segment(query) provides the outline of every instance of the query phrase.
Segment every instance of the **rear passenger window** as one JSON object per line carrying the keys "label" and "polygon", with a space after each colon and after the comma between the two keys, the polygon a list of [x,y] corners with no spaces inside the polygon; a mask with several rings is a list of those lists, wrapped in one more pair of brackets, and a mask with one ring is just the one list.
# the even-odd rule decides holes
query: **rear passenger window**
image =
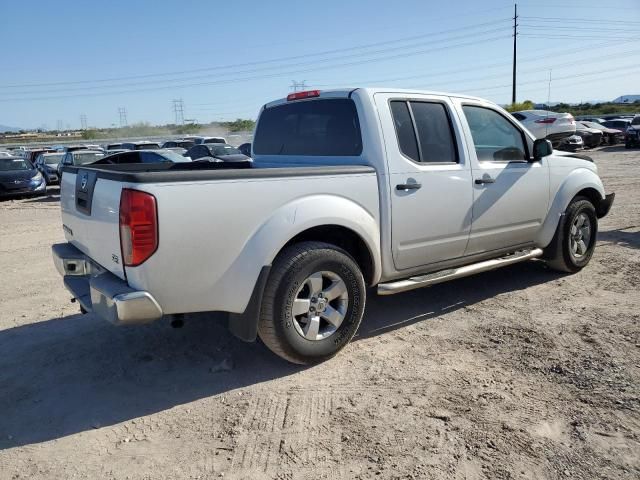
{"label": "rear passenger window", "polygon": [[418,163],[420,160],[416,138],[412,120],[407,103],[403,101],[391,101],[391,109],[401,152],[406,156]]}
{"label": "rear passenger window", "polygon": [[445,105],[439,103],[414,101],[410,102],[400,101],[391,101],[391,109],[400,148],[403,154],[416,162],[425,163],[456,163],[458,159],[457,150],[450,120]]}

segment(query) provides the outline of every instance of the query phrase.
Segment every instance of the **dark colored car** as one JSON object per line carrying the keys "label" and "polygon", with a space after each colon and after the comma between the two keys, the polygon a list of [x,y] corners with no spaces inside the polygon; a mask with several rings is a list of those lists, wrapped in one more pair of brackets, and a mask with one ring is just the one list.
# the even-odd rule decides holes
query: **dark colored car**
{"label": "dark colored car", "polygon": [[625,148],[630,148],[640,146],[640,115],[634,117],[627,129],[625,133]]}
{"label": "dark colored car", "polygon": [[64,166],[75,165],[85,165],[97,161],[105,156],[104,152],[92,150],[78,150],[65,153],[57,168],[58,176],[61,177],[62,173],[62,169]]}
{"label": "dark colored car", "polygon": [[56,152],[56,150],[47,148],[38,148],[40,149],[27,150],[23,156],[23,158],[27,160],[33,164],[36,160],[39,155],[43,153],[51,153]]}
{"label": "dark colored car", "polygon": [[136,141],[134,142],[130,142],[122,143],[120,147],[121,149],[134,150],[151,150],[160,149],[160,145],[156,142],[144,141]]}
{"label": "dark colored car", "polygon": [[122,143],[110,143],[108,144],[104,144],[103,147],[105,151],[119,150],[122,149]]}
{"label": "dark colored car", "polygon": [[199,144],[201,145],[196,145],[187,151],[184,155],[189,157],[193,160],[206,159],[212,158],[216,161],[231,162],[250,162],[252,161],[250,157],[244,154],[238,149],[226,144]]}
{"label": "dark colored car", "polygon": [[581,122],[576,122],[576,135],[582,137],[584,148],[593,148],[598,146],[602,143],[603,135],[602,131],[598,129],[591,128],[586,126]]}
{"label": "dark colored car", "polygon": [[251,152],[252,144],[250,143],[244,143],[240,145],[239,144],[238,148],[243,154],[249,157],[251,156]]}
{"label": "dark colored car", "polygon": [[64,146],[62,150],[64,152],[62,153],[67,153],[76,151],[81,150],[85,150],[88,148],[84,145],[67,145],[69,146]]}
{"label": "dark colored car", "polygon": [[608,128],[615,129],[625,133],[627,129],[631,123],[631,120],[625,119],[617,118],[615,119],[607,120],[601,123],[602,125]]}
{"label": "dark colored car", "polygon": [[92,164],[127,164],[150,163],[177,163],[190,162],[191,160],[171,150],[165,149],[161,149],[157,150],[131,150],[107,156],[96,161]]}
{"label": "dark colored car", "polygon": [[192,140],[171,140],[164,142],[164,143],[161,148],[165,149],[166,148],[182,148],[186,150],[187,150],[195,145],[195,142]]}
{"label": "dark colored car", "polygon": [[40,172],[36,169],[32,163],[25,159],[18,157],[2,157],[0,160],[0,197],[7,197],[23,195],[39,195],[46,194],[46,184],[44,178]]}
{"label": "dark colored car", "polygon": [[597,129],[603,133],[602,144],[616,145],[615,144],[623,141],[624,135],[618,130],[606,127],[603,125],[595,122],[583,121],[578,123],[580,123],[588,128]]}
{"label": "dark colored car", "polygon": [[34,165],[38,171],[42,174],[46,181],[47,185],[59,184],[58,166],[62,160],[64,154],[60,152],[55,153],[42,153],[37,157]]}

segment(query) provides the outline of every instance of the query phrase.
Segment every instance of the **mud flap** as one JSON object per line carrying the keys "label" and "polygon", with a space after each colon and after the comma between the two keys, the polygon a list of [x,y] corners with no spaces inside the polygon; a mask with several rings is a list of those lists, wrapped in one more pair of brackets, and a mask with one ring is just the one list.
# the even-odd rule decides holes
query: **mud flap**
{"label": "mud flap", "polygon": [[229,313],[228,320],[228,328],[231,333],[238,338],[246,342],[252,342],[256,340],[257,336],[258,324],[263,294],[269,275],[271,266],[264,266],[261,270],[248,304],[244,312],[240,314],[234,313]]}

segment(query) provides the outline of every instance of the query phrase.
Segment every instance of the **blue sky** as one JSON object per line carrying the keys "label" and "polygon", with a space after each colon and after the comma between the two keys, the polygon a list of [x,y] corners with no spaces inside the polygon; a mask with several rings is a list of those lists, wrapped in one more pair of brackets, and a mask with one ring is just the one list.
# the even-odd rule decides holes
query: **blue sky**
{"label": "blue sky", "polygon": [[[261,104],[287,94],[294,79],[316,89],[344,86],[390,86],[459,92],[478,95],[502,104],[510,102],[513,0],[459,0],[452,2],[417,0],[321,0],[310,2],[275,0],[268,1],[158,0],[154,1],[116,0],[105,2],[36,0],[17,2],[2,1],[0,5],[2,57],[0,73],[0,124],[26,128],[68,126],[78,129],[84,114],[89,125],[103,127],[119,123],[118,107],[126,108],[128,122],[173,123],[172,99],[183,99],[186,117],[202,121],[254,118]],[[624,94],[640,94],[640,0],[615,0],[614,4],[600,0],[519,0],[518,100],[547,101],[549,71],[551,70],[551,101],[609,100]]]}

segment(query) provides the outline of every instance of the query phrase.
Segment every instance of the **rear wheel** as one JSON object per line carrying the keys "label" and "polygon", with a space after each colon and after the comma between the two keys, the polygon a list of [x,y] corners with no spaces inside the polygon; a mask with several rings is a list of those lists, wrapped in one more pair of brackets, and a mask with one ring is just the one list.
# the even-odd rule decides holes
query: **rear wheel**
{"label": "rear wheel", "polygon": [[343,348],[356,333],[364,312],[366,292],[363,276],[357,264],[344,250],[329,244],[318,242],[301,242],[285,249],[275,260],[263,295],[258,332],[261,339],[274,353],[291,362],[301,364],[311,364],[323,361],[333,356]]}
{"label": "rear wheel", "polygon": [[545,257],[549,266],[555,270],[572,273],[578,272],[588,264],[595,248],[598,224],[594,205],[587,199],[583,197],[576,197],[568,206],[558,226],[552,242],[545,250]]}

